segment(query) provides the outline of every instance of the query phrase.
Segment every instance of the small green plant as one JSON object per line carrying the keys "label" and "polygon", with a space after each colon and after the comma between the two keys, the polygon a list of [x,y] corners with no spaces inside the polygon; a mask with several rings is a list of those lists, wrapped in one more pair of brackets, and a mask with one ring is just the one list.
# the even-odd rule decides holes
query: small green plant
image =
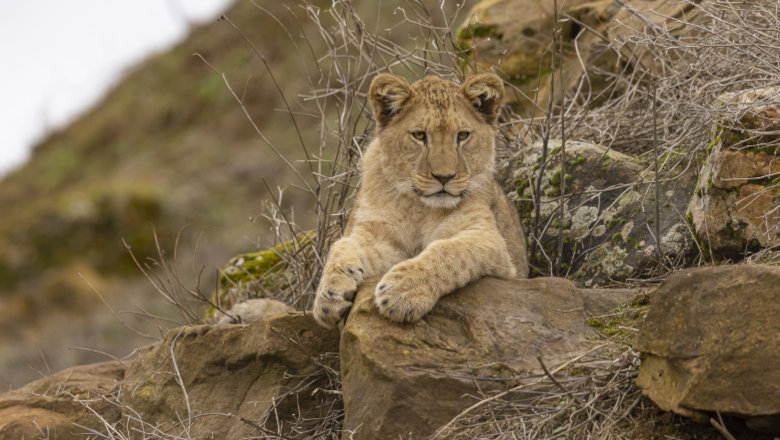
{"label": "small green plant", "polygon": [[553,174],[550,180],[550,183],[557,186],[560,185],[561,180],[561,173],[560,168],[553,173]]}

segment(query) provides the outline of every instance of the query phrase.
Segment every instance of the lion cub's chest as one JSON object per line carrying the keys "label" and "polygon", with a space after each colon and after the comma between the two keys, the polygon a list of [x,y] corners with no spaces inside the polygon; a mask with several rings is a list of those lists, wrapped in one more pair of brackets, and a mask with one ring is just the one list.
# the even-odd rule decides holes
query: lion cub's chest
{"label": "lion cub's chest", "polygon": [[393,221],[384,222],[384,226],[398,247],[404,250],[408,257],[411,258],[419,254],[434,241],[450,238],[457,234],[458,231],[450,227],[445,220],[447,216],[440,216],[405,216],[397,218]]}

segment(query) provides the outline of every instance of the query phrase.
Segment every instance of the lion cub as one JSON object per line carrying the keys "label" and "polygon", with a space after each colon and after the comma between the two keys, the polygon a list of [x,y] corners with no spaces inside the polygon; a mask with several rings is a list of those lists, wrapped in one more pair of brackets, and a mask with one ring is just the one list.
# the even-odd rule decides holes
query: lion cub
{"label": "lion cub", "polygon": [[383,275],[375,290],[375,304],[382,315],[395,322],[416,322],[432,309],[439,298],[481,277],[526,278],[528,273],[525,241],[516,211],[493,178],[497,118],[504,96],[503,82],[492,73],[471,76],[462,85],[434,76],[428,76],[411,84],[400,75],[382,74],[373,79],[369,92],[369,98],[378,127],[378,133],[362,158],[363,180],[344,236],[332,246],[317,292],[313,312],[318,324],[331,328],[341,320],[364,278]]}

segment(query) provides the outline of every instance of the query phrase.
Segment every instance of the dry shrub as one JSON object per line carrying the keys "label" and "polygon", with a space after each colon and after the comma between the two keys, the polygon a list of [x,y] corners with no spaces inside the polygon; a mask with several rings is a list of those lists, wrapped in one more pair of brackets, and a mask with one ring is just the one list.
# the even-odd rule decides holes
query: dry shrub
{"label": "dry shrub", "polygon": [[633,421],[632,412],[642,399],[642,392],[633,384],[639,369],[638,354],[627,344],[612,340],[600,345],[599,349],[576,358],[551,372],[545,365],[542,373],[532,375],[511,389],[485,397],[472,396],[479,401],[463,412],[448,424],[437,431],[430,439],[462,439],[493,438],[503,440],[528,439],[618,439],[623,437],[616,427],[625,420]]}

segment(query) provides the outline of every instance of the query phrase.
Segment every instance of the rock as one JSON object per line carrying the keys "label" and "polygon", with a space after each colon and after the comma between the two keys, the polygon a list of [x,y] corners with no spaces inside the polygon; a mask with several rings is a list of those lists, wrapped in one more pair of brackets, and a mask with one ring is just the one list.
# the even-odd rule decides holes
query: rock
{"label": "rock", "polygon": [[[238,255],[230,259],[219,275],[219,286],[213,297],[213,301],[223,310],[229,310],[234,305],[252,299],[263,297],[266,292],[274,293],[289,286],[288,280],[294,276],[294,272],[288,270],[285,262],[282,256],[286,253],[292,253],[314,238],[315,234],[299,234],[295,240],[282,243],[272,248],[263,251]],[[208,310],[208,318],[214,318],[219,319],[222,315],[213,307]]]}
{"label": "rock", "polygon": [[479,377],[512,378],[540,368],[537,358],[540,354],[550,368],[564,362],[593,345],[593,329],[585,323],[589,314],[601,314],[631,300],[634,294],[628,290],[578,289],[572,282],[559,278],[540,278],[528,280],[504,280],[485,278],[442,298],[430,313],[414,324],[396,324],[379,315],[373,303],[373,294],[378,278],[366,281],[359,291],[343,331],[341,340],[342,378],[345,411],[344,432],[354,431],[352,440],[373,439],[426,438],[465,408],[475,403],[474,396],[506,387],[517,381],[479,381],[479,389],[474,384]]}
{"label": "rock", "polygon": [[[28,384],[17,390],[0,395],[0,439],[35,439],[43,437],[62,440],[81,439],[88,430],[74,425],[75,424],[104,433],[103,424],[90,409],[101,415],[110,423],[114,423],[121,414],[111,402],[121,386],[126,368],[118,361],[72,367]],[[80,404],[77,398],[85,402]]]}
{"label": "rock", "polygon": [[705,423],[716,412],[748,418],[748,427],[768,429],[780,426],[780,303],[780,268],[755,265],[737,265],[688,270],[671,276],[656,291],[636,342],[636,349],[641,352],[641,366],[637,384],[660,407]]}
{"label": "rock", "polygon": [[741,259],[746,250],[756,250],[780,244],[780,195],[777,191],[780,157],[776,146],[754,146],[775,140],[778,136],[771,133],[780,130],[780,104],[761,105],[761,101],[775,102],[780,88],[767,88],[740,93],[726,94],[720,97],[720,105],[740,114],[737,123],[731,122],[720,128],[716,124],[712,141],[707,151],[709,155],[703,167],[694,197],[688,210],[702,248],[710,249],[715,257]]}
{"label": "rock", "polygon": [[[548,47],[551,43],[554,14],[553,2],[525,0],[482,0],[473,7],[467,16],[469,20],[462,24],[458,31],[459,38],[463,39],[462,46],[479,66],[489,71],[493,65],[506,74],[508,80],[529,97],[536,97],[537,104],[546,109],[551,61]],[[590,66],[588,84],[594,97],[611,82],[606,73],[619,74],[625,68],[628,60],[633,59],[628,48],[619,51],[616,47],[630,39],[632,29],[642,31],[646,23],[633,17],[633,13],[611,0],[569,0],[559,2],[559,27],[565,48],[563,67],[568,89],[577,88],[583,73],[582,62]],[[673,20],[687,13],[686,18],[690,20],[692,5],[685,3],[676,3],[659,0],[648,1],[626,0],[627,6],[640,10],[652,9],[658,13],[644,15],[664,29],[675,29]],[[520,98],[519,94],[507,93],[508,101],[520,100],[527,111],[532,109],[529,100]],[[582,59],[581,63],[573,44],[575,39]],[[558,83],[555,88],[558,99],[561,88]],[[615,19],[620,20],[620,25],[615,24]]]}
{"label": "rock", "polygon": [[[548,93],[548,88],[551,60],[547,49],[552,37],[553,3],[525,0],[485,0],[476,4],[467,16],[472,18],[461,26],[457,34],[463,41],[461,45],[481,67],[489,70],[491,65],[498,66],[512,84],[516,86],[528,97],[536,97],[537,103],[545,109]],[[564,77],[568,79],[567,88],[575,87],[581,76],[580,64],[572,50],[564,63]],[[606,3],[601,11],[590,14],[597,27],[603,28],[603,20],[610,20],[620,9],[619,5]],[[587,32],[580,42],[585,61],[591,61],[589,47],[602,41]],[[562,3],[563,12],[578,15],[588,15],[574,12],[580,10],[590,0],[574,0]],[[568,43],[577,36],[580,26],[569,21],[563,24],[562,36]],[[600,67],[613,71],[616,64],[615,52],[601,49],[600,53],[605,60]],[[508,93],[507,102],[520,104],[528,110],[532,109],[530,101],[520,98],[518,94]],[[597,75],[592,75],[595,83]],[[538,86],[539,93],[534,92]]]}
{"label": "rock", "polygon": [[[177,381],[171,357],[171,343],[176,339],[174,354],[190,403],[193,416],[209,413],[230,414],[256,422],[266,416],[275,400],[283,434],[289,433],[298,415],[313,419],[322,416],[320,405],[324,399],[324,393],[310,395],[318,387],[326,387],[327,375],[308,376],[320,369],[319,363],[337,368],[325,353],[338,351],[339,332],[326,330],[318,326],[310,314],[296,313],[272,317],[247,325],[201,325],[172,330],[163,342],[142,350],[128,369],[122,403],[139,413],[146,423],[179,432],[182,428],[178,420],[188,420],[188,411],[182,388]],[[256,428],[240,420],[225,416],[207,416],[192,421],[192,437],[225,438],[245,438],[262,434]],[[291,394],[280,400],[284,394],[297,386],[313,382],[304,392]],[[275,414],[271,414],[266,428],[276,432]],[[310,421],[298,425],[296,429],[305,429],[317,421]]]}
{"label": "rock", "polygon": [[225,314],[217,311],[217,324],[248,324],[263,318],[290,313],[294,313],[294,309],[279,301],[262,298],[252,299],[236,304]]}
{"label": "rock", "polygon": [[[622,281],[629,277],[635,277],[657,259],[655,232],[655,190],[653,174],[648,172],[631,157],[594,144],[568,141],[566,145],[566,185],[568,198],[564,205],[565,212],[563,225],[564,251],[563,275],[582,282],[589,287],[603,286],[614,280]],[[694,237],[683,216],[695,187],[693,171],[686,171],[670,181],[660,183],[660,219],[661,247],[664,254],[673,259],[684,259],[694,248]],[[550,153],[542,182],[541,224],[547,228],[536,255],[529,255],[529,261],[548,275],[552,272],[558,249],[560,178],[560,140],[551,140],[548,146]],[[531,231],[534,215],[531,182],[536,182],[543,144],[539,142],[524,148],[497,169],[497,178],[510,199],[515,200],[523,224],[527,233]],[[663,180],[675,177],[663,175]],[[599,194],[595,190],[607,190]]]}

